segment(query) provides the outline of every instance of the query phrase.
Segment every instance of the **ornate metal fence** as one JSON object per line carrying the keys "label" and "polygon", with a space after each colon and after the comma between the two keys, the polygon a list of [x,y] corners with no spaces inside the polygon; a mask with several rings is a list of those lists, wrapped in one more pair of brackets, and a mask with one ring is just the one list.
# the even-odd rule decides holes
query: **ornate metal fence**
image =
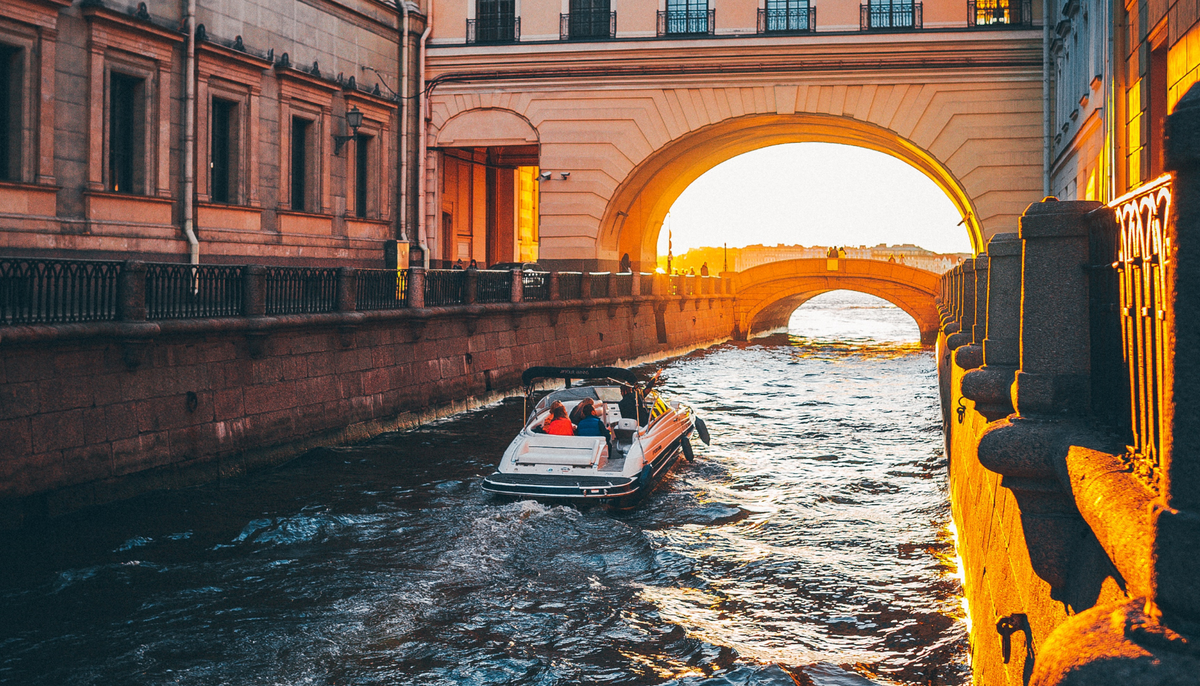
{"label": "ornate metal fence", "polygon": [[464,304],[465,300],[466,271],[462,270],[428,270],[426,274],[425,289],[425,306],[432,307]]}
{"label": "ornate metal fence", "polygon": [[1134,471],[1152,486],[1156,486],[1162,451],[1162,423],[1163,383],[1173,362],[1169,354],[1166,327],[1167,290],[1173,266],[1166,232],[1170,217],[1172,197],[1171,176],[1164,176],[1110,203],[1119,225],[1118,255],[1116,260],[1120,294],[1119,309],[1122,345],[1129,383],[1130,415],[1133,443],[1131,449]]}
{"label": "ornate metal fence", "polygon": [[145,299],[148,319],[170,319],[238,316],[242,314],[244,287],[243,266],[198,265],[169,263],[147,263],[146,269]]}
{"label": "ornate metal fence", "polygon": [[811,6],[774,9],[758,8],[757,33],[797,33],[814,32],[816,24],[816,8]]}
{"label": "ornate metal fence", "polygon": [[374,310],[397,309],[407,307],[408,285],[408,270],[392,270],[360,269],[355,271],[356,285],[356,302],[358,310]]}
{"label": "ornate metal fence", "polygon": [[332,312],[336,307],[337,270],[333,268],[319,268],[270,266],[265,268],[265,312],[270,315],[283,314],[300,314]]}
{"label": "ornate metal fence", "polygon": [[694,35],[713,34],[715,30],[715,9],[691,8],[678,8],[680,9],[658,10],[657,15],[657,35],[661,37],[667,35]]}
{"label": "ornate metal fence", "polygon": [[511,271],[487,270],[476,271],[477,281],[476,302],[481,303],[503,303],[510,302],[512,297],[512,283],[513,277]]}
{"label": "ornate metal fence", "polygon": [[633,278],[632,273],[621,273],[616,275],[616,293],[612,294],[613,297],[632,296]]}
{"label": "ornate metal fence", "polygon": [[922,17],[922,2],[892,2],[888,0],[881,2],[871,2],[860,5],[860,29],[864,31],[873,30],[900,29],[921,29],[923,24]]}
{"label": "ornate metal fence", "polygon": [[548,272],[529,272],[527,271],[522,273],[523,287],[523,300],[529,302],[549,300],[550,292],[550,281]]}
{"label": "ornate metal fence", "polygon": [[647,296],[653,295],[653,289],[654,279],[658,278],[657,273],[640,273],[640,295]]}
{"label": "ornate metal fence", "polygon": [[610,297],[609,292],[609,272],[600,272],[598,273],[590,273],[587,275],[590,285],[590,294],[591,298],[605,298]]}
{"label": "ornate metal fence", "polygon": [[582,298],[582,284],[583,274],[578,272],[563,272],[559,274],[559,296],[561,300],[577,300]]}
{"label": "ornate metal fence", "polygon": [[568,14],[560,14],[560,40],[581,40],[607,38],[614,38],[616,34],[616,12],[601,8],[574,9]]}
{"label": "ornate metal fence", "polygon": [[0,323],[5,325],[113,320],[117,315],[118,281],[122,262],[111,261],[62,260],[5,258],[0,260]]}

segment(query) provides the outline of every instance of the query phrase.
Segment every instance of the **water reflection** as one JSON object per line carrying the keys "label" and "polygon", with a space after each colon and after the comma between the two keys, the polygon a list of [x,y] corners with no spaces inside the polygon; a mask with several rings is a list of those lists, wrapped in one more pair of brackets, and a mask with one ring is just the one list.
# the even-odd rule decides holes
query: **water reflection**
{"label": "water reflection", "polygon": [[22,684],[378,684],[765,684],[966,683],[964,631],[950,540],[932,356],[909,340],[877,329],[879,318],[904,325],[904,314],[852,297],[809,322],[824,327],[829,314],[851,319],[851,341],[804,324],[817,301],[798,311],[796,333],[725,345],[667,363],[670,391],[694,402],[716,439],[692,464],[681,464],[642,508],[622,513],[488,499],[478,488],[522,418],[519,399],[351,448],[319,450],[277,469],[202,489],[156,494],[75,516],[0,541],[9,559],[0,569],[0,681]]}

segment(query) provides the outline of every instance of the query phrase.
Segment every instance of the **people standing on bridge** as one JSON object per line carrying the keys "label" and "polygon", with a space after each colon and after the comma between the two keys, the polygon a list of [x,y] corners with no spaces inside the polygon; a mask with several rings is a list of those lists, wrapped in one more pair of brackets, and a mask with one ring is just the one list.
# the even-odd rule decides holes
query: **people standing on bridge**
{"label": "people standing on bridge", "polygon": [[845,259],[847,256],[846,251],[844,247],[839,247],[837,253],[837,257],[840,259]]}
{"label": "people standing on bridge", "polygon": [[568,418],[565,407],[560,401],[554,401],[550,407],[550,416],[543,424],[543,429],[546,434],[571,436],[574,435],[574,427]]}
{"label": "people standing on bridge", "polygon": [[705,277],[709,276],[709,269],[706,261],[702,264],[700,274]]}
{"label": "people standing on bridge", "polygon": [[695,271],[694,267],[693,267],[689,269],[688,275],[691,276],[695,276]]}
{"label": "people standing on bridge", "polygon": [[827,251],[827,258],[831,259],[835,259],[838,257],[838,253],[837,248],[833,247],[829,247]]}
{"label": "people standing on bridge", "polygon": [[620,267],[619,269],[620,273],[627,273],[631,272],[631,262],[629,254],[625,252],[622,256],[620,263]]}
{"label": "people standing on bridge", "polygon": [[476,260],[475,259],[471,259],[469,264],[467,268],[469,270],[476,270],[478,269],[478,265]]}

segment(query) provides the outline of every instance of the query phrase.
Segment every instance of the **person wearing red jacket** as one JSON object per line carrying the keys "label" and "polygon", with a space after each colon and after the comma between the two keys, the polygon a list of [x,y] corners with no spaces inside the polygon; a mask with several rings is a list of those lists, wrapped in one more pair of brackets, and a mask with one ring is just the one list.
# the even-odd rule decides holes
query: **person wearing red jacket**
{"label": "person wearing red jacket", "polygon": [[559,401],[554,401],[550,407],[550,417],[544,421],[543,426],[545,433],[553,435],[557,435],[574,436],[574,427],[568,418],[564,405]]}

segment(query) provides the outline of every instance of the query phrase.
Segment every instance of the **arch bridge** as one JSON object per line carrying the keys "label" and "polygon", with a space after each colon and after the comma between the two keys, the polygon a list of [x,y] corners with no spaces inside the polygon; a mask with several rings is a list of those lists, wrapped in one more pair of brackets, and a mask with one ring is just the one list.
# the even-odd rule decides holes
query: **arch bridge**
{"label": "arch bridge", "polygon": [[737,298],[735,308],[735,337],[743,341],[754,333],[784,326],[795,309],[815,296],[834,290],[850,290],[880,297],[902,309],[916,321],[920,331],[922,344],[931,346],[936,340],[939,324],[939,317],[934,302],[940,275],[901,264],[874,260],[844,259],[800,259],[771,262],[735,274],[733,284]]}

